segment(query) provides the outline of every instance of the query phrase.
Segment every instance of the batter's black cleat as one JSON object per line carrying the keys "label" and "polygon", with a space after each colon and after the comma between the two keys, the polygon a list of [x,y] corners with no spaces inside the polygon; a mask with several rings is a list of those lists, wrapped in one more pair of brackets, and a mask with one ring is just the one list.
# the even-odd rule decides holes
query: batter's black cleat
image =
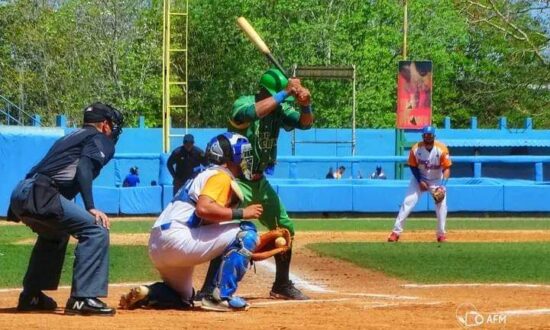
{"label": "batter's black cleat", "polygon": [[109,307],[103,302],[97,298],[90,298],[70,297],[67,302],[65,309],[65,314],[70,315],[98,316],[112,316],[116,314],[116,309]]}
{"label": "batter's black cleat", "polygon": [[309,300],[310,298],[302,293],[300,290],[295,287],[293,281],[289,281],[282,284],[274,283],[272,289],[270,293],[270,297],[277,299],[292,300]]}
{"label": "batter's black cleat", "polygon": [[57,308],[57,304],[54,300],[43,293],[39,291],[38,293],[30,294],[23,291],[19,297],[17,308],[18,311],[26,311],[24,312],[33,311],[53,311]]}

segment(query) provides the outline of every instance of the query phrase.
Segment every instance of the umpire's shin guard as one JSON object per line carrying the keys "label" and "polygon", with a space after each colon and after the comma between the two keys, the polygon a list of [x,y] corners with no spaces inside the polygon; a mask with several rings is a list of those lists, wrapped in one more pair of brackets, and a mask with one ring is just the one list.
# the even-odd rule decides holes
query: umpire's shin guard
{"label": "umpire's shin guard", "polygon": [[279,284],[285,284],[289,282],[290,265],[292,253],[292,249],[289,249],[287,252],[275,255],[274,258],[275,258],[276,268],[275,285]]}

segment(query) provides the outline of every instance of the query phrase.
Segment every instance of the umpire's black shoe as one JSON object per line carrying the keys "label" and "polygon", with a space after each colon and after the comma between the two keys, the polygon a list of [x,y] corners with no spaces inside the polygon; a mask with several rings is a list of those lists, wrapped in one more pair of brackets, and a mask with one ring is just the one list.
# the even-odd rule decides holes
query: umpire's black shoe
{"label": "umpire's black shoe", "polygon": [[109,307],[103,302],[96,298],[88,298],[70,297],[67,302],[65,309],[65,314],[72,315],[80,315],[103,316],[112,316],[116,314],[116,309]]}
{"label": "umpire's black shoe", "polygon": [[309,297],[305,295],[298,289],[294,285],[293,281],[289,281],[285,283],[274,283],[270,293],[271,297],[276,299],[295,300],[309,300]]}
{"label": "umpire's black shoe", "polygon": [[18,311],[54,311],[57,307],[57,303],[51,298],[46,295],[40,291],[33,294],[22,291],[19,297],[17,308]]}

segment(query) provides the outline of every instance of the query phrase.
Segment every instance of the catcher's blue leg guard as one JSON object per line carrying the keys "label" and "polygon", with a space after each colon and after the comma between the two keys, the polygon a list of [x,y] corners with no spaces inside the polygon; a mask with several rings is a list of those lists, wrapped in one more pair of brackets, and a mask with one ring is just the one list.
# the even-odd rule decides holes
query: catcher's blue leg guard
{"label": "catcher's blue leg guard", "polygon": [[258,243],[258,236],[256,228],[254,224],[244,220],[240,225],[241,229],[237,235],[235,240],[227,247],[222,257],[222,262],[215,276],[216,282],[216,288],[214,289],[213,296],[216,300],[222,301],[223,300],[228,301],[231,307],[238,308],[243,308],[247,303],[241,298],[233,296],[237,289],[238,283],[243,277],[247,270],[249,265],[251,256]]}

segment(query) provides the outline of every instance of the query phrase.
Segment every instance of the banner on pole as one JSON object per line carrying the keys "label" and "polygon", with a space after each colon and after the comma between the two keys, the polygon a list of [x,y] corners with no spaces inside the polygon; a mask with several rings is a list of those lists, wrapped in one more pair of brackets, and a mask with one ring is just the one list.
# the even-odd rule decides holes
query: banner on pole
{"label": "banner on pole", "polygon": [[400,129],[421,129],[425,126],[431,124],[432,114],[432,61],[399,61],[399,67],[397,89],[397,104],[396,115],[397,113],[396,127]]}

